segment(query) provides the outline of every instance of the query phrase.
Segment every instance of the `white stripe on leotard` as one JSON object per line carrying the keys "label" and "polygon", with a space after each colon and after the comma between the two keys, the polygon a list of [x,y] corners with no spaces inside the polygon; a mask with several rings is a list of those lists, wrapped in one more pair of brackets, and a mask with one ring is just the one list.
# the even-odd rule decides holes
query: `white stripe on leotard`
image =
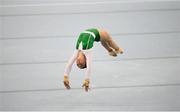
{"label": "white stripe on leotard", "polygon": [[87,33],[93,36],[95,40],[95,36],[96,37],[94,33],[89,31],[84,31],[81,33]]}

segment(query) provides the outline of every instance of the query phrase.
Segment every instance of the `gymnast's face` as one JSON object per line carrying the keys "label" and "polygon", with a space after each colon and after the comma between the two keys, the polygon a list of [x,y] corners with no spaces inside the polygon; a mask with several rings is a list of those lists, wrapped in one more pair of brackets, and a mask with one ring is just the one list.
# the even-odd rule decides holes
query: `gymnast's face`
{"label": "gymnast's face", "polygon": [[86,67],[86,58],[84,54],[85,53],[79,52],[76,62],[77,66],[81,69],[87,68]]}

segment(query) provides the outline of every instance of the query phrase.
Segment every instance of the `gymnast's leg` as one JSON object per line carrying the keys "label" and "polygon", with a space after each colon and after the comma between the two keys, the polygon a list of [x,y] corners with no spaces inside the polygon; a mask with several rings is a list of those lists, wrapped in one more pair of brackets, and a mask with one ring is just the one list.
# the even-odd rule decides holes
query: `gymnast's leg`
{"label": "gymnast's leg", "polygon": [[109,45],[106,41],[102,40],[101,39],[101,43],[104,48],[108,51],[109,55],[113,56],[117,56],[117,55],[114,51]]}
{"label": "gymnast's leg", "polygon": [[108,32],[102,29],[99,29],[100,39],[101,43],[106,50],[108,51],[111,56],[117,56],[118,53],[123,53],[123,51],[114,41],[108,33]]}
{"label": "gymnast's leg", "polygon": [[119,53],[123,53],[123,52],[122,48],[119,47],[108,33],[108,32],[104,30],[100,30],[101,40],[102,40],[106,41],[109,46],[114,49],[117,54]]}

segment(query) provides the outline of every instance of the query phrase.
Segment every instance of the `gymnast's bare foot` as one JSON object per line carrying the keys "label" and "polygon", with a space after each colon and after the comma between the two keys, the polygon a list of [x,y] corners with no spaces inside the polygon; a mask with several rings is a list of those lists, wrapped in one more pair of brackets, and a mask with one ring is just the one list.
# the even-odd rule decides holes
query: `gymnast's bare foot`
{"label": "gymnast's bare foot", "polygon": [[117,53],[113,50],[112,50],[108,52],[110,56],[116,57],[117,55]]}
{"label": "gymnast's bare foot", "polygon": [[123,54],[123,49],[121,48],[117,49],[119,50],[115,50],[115,53],[118,54]]}

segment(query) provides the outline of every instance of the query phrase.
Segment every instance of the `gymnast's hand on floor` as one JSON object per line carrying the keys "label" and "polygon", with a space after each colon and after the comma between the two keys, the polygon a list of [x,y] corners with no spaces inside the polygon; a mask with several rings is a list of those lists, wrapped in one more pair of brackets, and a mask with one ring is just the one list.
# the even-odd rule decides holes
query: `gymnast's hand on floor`
{"label": "gymnast's hand on floor", "polygon": [[83,86],[85,90],[87,93],[90,88],[89,87],[89,83],[90,83],[89,79],[85,79],[87,80],[84,80],[84,82],[82,86],[82,88]]}
{"label": "gymnast's hand on floor", "polygon": [[66,76],[64,76],[64,82],[63,80],[64,86],[67,88],[65,89],[70,89],[71,88],[69,82],[68,77]]}

